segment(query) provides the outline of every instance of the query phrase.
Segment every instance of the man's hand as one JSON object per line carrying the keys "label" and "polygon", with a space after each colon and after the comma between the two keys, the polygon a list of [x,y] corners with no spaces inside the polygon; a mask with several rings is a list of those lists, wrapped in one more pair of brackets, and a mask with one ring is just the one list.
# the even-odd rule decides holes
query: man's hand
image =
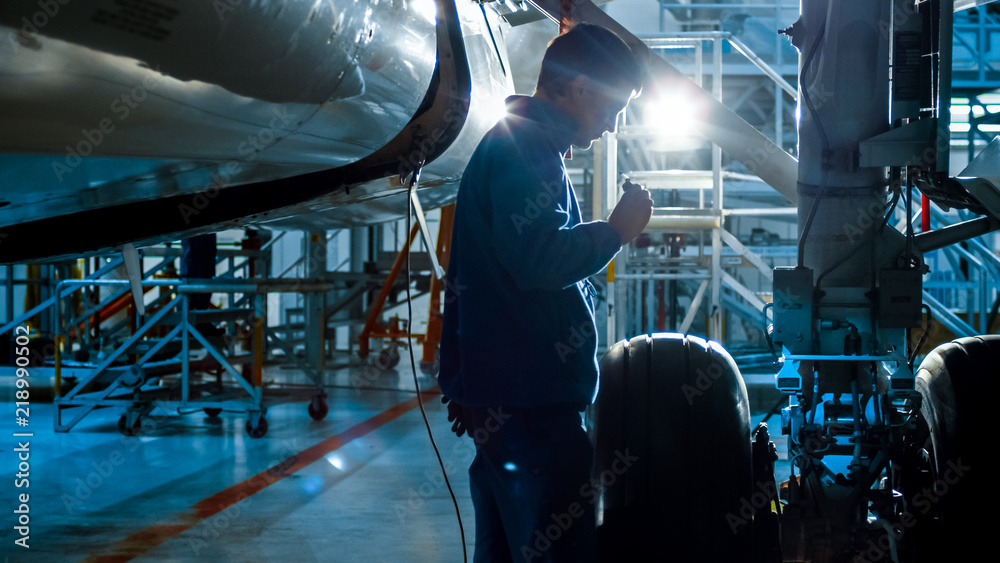
{"label": "man's hand", "polygon": [[467,432],[467,424],[464,415],[464,410],[462,406],[456,403],[446,396],[442,396],[441,402],[448,406],[448,421],[453,422],[452,431],[456,433],[456,435],[460,437]]}
{"label": "man's hand", "polygon": [[623,186],[624,193],[608,219],[607,223],[619,233],[622,245],[627,244],[641,233],[648,223],[652,212],[652,201],[648,190],[639,185],[626,180]]}

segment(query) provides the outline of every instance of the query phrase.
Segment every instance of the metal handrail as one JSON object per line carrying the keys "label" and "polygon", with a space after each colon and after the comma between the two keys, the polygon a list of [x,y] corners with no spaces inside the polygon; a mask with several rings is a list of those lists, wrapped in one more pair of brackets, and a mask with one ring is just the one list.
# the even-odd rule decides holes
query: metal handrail
{"label": "metal handrail", "polygon": [[797,102],[798,96],[797,89],[785,80],[782,76],[755,53],[752,49],[729,32],[715,31],[707,31],[703,32],[672,32],[668,34],[646,34],[636,36],[652,48],[660,47],[666,45],[696,41],[706,41],[720,39],[728,41],[734,49],[755,66]]}
{"label": "metal handrail", "polygon": [[[973,301],[972,294],[968,295],[967,304],[968,322],[963,322],[949,307],[932,296],[927,290],[934,288],[925,283],[924,301],[931,309],[936,318],[958,336],[970,336],[977,333],[973,326],[975,314],[979,314],[978,332],[983,333],[988,331],[987,320],[989,305],[988,295],[992,289],[999,289],[1000,281],[1000,258],[977,238],[966,239],[968,249],[958,245],[951,245],[940,249],[951,265],[953,271],[959,272],[958,259],[964,259],[970,265],[970,273],[965,277],[966,282],[963,286],[966,292],[978,291],[978,298]],[[952,224],[951,220],[940,210],[932,206],[931,211],[932,223],[938,228]],[[973,279],[972,270],[975,270],[978,281]]]}
{"label": "metal handrail", "polygon": [[924,290],[922,295],[924,304],[929,306],[936,320],[942,324],[958,337],[973,336],[978,332],[960,318],[942,303],[933,297],[928,291]]}
{"label": "metal handrail", "polygon": [[798,92],[796,88],[791,85],[776,71],[772,68],[747,46],[741,41],[734,37],[728,37],[730,44],[762,71],[795,100],[798,101]]}
{"label": "metal handrail", "polygon": [[[58,300],[60,300],[68,295],[60,295],[57,290],[56,294],[50,297],[32,309],[13,319],[8,323],[0,327],[0,335],[7,333],[7,332],[50,307]],[[92,280],[106,274],[119,266],[124,262],[120,255],[116,259],[109,262],[85,278],[83,280]],[[12,271],[8,270],[8,274],[12,276]]]}

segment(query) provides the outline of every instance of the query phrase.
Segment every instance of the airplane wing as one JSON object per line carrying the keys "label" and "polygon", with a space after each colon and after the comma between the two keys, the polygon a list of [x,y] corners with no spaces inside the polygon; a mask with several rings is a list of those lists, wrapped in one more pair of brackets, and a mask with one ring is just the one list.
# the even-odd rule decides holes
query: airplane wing
{"label": "airplane wing", "polygon": [[[405,3],[366,1],[349,3],[276,1],[255,3],[220,1],[47,3],[16,0],[0,4],[0,159],[0,262],[10,262],[112,250],[127,242],[149,243],[317,210],[379,200],[404,192],[398,179],[424,160],[424,199],[448,202],[475,143],[503,111],[503,99],[512,92],[496,11],[462,0],[419,0]],[[345,224],[367,222],[379,213],[347,214]]]}

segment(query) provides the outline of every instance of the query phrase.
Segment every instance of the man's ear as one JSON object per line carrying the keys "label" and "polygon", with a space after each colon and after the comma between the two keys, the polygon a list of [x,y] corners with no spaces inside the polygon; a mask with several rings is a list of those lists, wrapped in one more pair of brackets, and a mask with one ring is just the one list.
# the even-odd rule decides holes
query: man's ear
{"label": "man's ear", "polygon": [[567,94],[573,99],[576,100],[581,98],[589,87],[590,78],[584,74],[579,74],[570,82]]}

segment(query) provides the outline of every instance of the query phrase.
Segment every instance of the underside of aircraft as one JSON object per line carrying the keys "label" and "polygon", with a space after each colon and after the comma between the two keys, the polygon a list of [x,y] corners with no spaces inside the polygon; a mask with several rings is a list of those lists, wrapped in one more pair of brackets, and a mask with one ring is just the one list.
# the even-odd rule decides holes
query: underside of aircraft
{"label": "underside of aircraft", "polygon": [[403,216],[408,201],[401,181],[420,168],[419,195],[429,209],[453,200],[461,172],[479,138],[503,112],[503,99],[512,92],[500,15],[494,7],[470,2],[427,1],[331,3],[273,2],[235,8],[224,2],[141,3],[124,7],[111,3],[53,3],[45,10],[15,2],[0,6],[0,32],[7,55],[0,61],[0,105],[5,109],[0,124],[0,229],[5,234],[0,260],[13,262],[114,249],[127,242],[151,243],[234,226],[323,211],[325,224],[333,228],[376,223]]}

